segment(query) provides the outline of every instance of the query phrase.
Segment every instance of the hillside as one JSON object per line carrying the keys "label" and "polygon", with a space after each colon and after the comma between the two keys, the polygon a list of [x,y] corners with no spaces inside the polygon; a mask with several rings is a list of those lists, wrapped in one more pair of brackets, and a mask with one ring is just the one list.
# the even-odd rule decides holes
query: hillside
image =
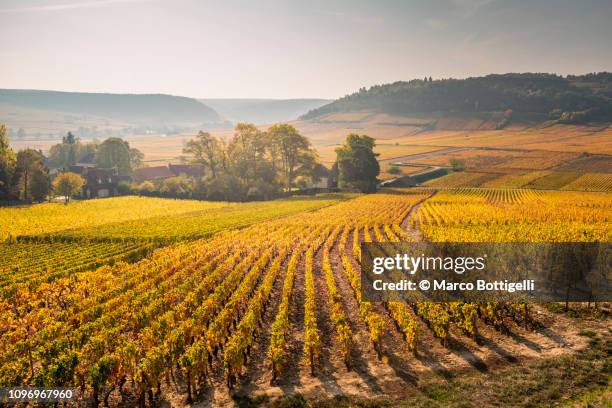
{"label": "hillside", "polygon": [[11,90],[5,89],[0,91],[0,122],[9,119],[13,111],[23,112],[34,111],[38,114],[43,112],[50,116],[57,115],[91,116],[124,122],[133,125],[196,125],[218,123],[220,119],[219,115],[211,108],[192,98],[160,94],[120,94],[65,92],[34,90]]}
{"label": "hillside", "polygon": [[316,109],[333,101],[324,99],[198,99],[204,104],[214,109],[225,119],[235,123],[240,122],[250,122],[258,124],[263,124],[279,122],[283,122],[295,119],[313,109]]}
{"label": "hillside", "polygon": [[356,92],[309,112],[300,118],[307,120],[318,120],[329,114],[366,111],[394,115],[429,114],[476,115],[488,112],[505,112],[507,120],[498,121],[498,126],[502,127],[513,118],[520,120],[543,120],[552,119],[564,123],[580,123],[612,120],[612,73],[604,73],[562,77],[552,74],[525,74],[490,75],[464,79],[418,80],[373,86],[369,89],[363,88]]}

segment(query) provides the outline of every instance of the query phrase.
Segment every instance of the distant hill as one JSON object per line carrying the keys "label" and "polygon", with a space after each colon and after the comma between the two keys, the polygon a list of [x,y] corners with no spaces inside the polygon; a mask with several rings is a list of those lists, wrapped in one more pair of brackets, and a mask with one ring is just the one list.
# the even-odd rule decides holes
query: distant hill
{"label": "distant hill", "polygon": [[12,109],[57,112],[62,114],[85,115],[91,115],[96,117],[112,119],[131,124],[148,125],[195,125],[217,123],[222,121],[215,110],[192,98],[159,94],[120,94],[65,92],[36,90],[0,90],[0,122],[4,113]]}
{"label": "distant hill", "polygon": [[316,120],[330,114],[365,111],[393,115],[441,113],[458,114],[492,112],[506,112],[506,117],[549,119],[557,120],[561,123],[583,123],[591,121],[612,121],[612,73],[602,73],[563,77],[552,74],[525,74],[490,75],[465,79],[425,80],[416,80],[373,86],[369,89],[363,88],[357,92],[310,111],[300,118],[306,120]]}
{"label": "distant hill", "polygon": [[331,100],[321,99],[287,99],[283,100],[279,99],[200,99],[200,101],[216,110],[224,119],[234,122],[250,122],[260,124],[265,124],[279,122],[283,122],[295,119],[311,110],[332,102]]}

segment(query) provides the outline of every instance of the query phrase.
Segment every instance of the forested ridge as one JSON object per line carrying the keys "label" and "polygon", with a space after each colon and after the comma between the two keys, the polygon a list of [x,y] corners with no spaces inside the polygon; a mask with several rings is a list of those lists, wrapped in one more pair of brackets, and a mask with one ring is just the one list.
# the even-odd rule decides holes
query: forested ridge
{"label": "forested ridge", "polygon": [[316,119],[330,113],[341,112],[360,111],[364,110],[399,115],[418,113],[451,112],[463,113],[478,112],[502,112],[527,113],[536,114],[565,123],[580,123],[590,121],[606,121],[612,119],[612,73],[604,72],[577,76],[569,75],[565,77],[547,73],[493,74],[482,77],[473,77],[465,79],[447,79],[435,80],[428,78],[397,82],[365,88],[305,114],[302,119]]}

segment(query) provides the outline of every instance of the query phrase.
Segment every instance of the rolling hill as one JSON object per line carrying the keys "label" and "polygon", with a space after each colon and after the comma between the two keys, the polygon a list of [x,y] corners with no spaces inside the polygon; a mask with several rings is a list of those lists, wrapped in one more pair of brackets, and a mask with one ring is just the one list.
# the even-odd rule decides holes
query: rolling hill
{"label": "rolling hill", "polygon": [[541,121],[551,119],[563,123],[584,123],[594,121],[612,121],[612,73],[603,73],[564,77],[552,74],[524,74],[489,75],[464,79],[418,80],[373,86],[368,89],[364,88],[331,103],[310,111],[300,118],[306,120],[320,120],[331,114],[357,112],[371,112],[392,115],[412,115],[416,114],[461,116],[497,112],[505,114],[499,119],[497,126],[502,127],[512,119]]}
{"label": "rolling hill", "polygon": [[321,99],[199,99],[202,103],[213,108],[225,119],[235,123],[240,122],[250,122],[258,124],[266,124],[278,122],[284,122],[295,119],[311,110],[332,102],[331,100]]}
{"label": "rolling hill", "polygon": [[118,121],[134,125],[196,125],[218,123],[222,120],[215,110],[192,98],[160,94],[121,94],[66,92],[35,90],[16,90],[2,89],[0,93],[0,121],[2,121],[15,110],[23,114],[33,110],[40,116],[41,112],[51,116],[57,115],[90,116]]}

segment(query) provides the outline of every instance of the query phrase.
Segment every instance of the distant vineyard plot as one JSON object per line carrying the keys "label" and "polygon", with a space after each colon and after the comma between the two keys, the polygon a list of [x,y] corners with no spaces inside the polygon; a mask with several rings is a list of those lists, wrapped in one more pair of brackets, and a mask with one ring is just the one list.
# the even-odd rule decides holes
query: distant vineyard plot
{"label": "distant vineyard plot", "polygon": [[425,185],[432,187],[452,188],[457,187],[476,186],[476,187],[488,182],[500,176],[498,173],[461,172],[454,172],[442,177],[431,180],[425,183]]}
{"label": "distant vineyard plot", "polygon": [[608,241],[612,240],[612,229],[608,219],[612,206],[610,195],[605,193],[549,192],[528,190],[460,188],[441,191],[425,203],[418,212],[413,214],[413,222],[419,224],[426,238],[433,241],[466,242],[546,242]]}

